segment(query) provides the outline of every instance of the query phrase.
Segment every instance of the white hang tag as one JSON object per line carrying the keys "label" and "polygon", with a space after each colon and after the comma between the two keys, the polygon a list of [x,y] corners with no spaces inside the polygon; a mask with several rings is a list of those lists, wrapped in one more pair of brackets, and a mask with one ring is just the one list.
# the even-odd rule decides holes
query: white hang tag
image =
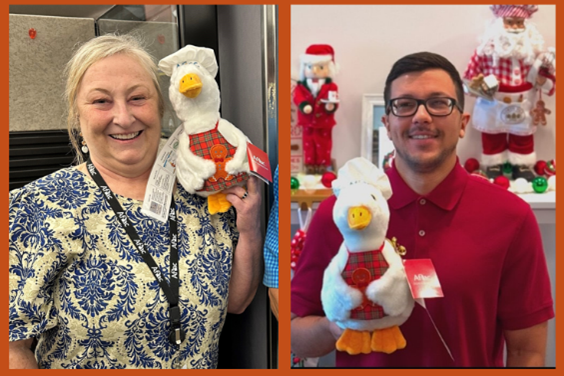
{"label": "white hang tag", "polygon": [[415,299],[414,299],[416,303],[420,304],[425,310],[429,316],[430,320],[434,327],[446,350],[448,353],[452,361],[455,362],[454,358],[446,342],[441,334],[432,317],[425,304],[425,302],[424,298],[417,298]]}
{"label": "white hang tag", "polygon": [[158,155],[152,169],[147,185],[144,200],[141,210],[145,215],[163,222],[167,221],[174,186],[176,179],[175,171],[176,169],[176,160],[179,137],[183,131],[183,127],[178,127],[168,140]]}
{"label": "white hang tag", "polygon": [[300,230],[307,232],[307,230],[311,221],[312,215],[312,211],[311,207],[308,207],[305,222],[302,215],[302,211],[303,211],[299,206],[297,210],[297,211],[299,222]]}

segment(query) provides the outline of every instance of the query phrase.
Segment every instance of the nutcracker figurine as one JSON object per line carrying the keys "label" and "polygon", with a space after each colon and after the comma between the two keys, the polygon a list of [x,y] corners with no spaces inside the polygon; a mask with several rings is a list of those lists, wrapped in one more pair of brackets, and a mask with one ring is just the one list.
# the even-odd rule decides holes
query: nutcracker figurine
{"label": "nutcracker figurine", "polygon": [[335,73],[334,50],[330,45],[322,44],[315,44],[308,47],[305,54],[301,55],[300,64],[300,79],[293,93],[293,100],[298,108],[298,126],[303,127],[303,145],[305,170],[307,174],[323,174],[331,164],[332,134],[332,128],[335,124],[334,114],[338,107],[338,86],[332,81]]}
{"label": "nutcracker figurine", "polygon": [[481,43],[474,52],[464,75],[470,93],[483,92],[478,95],[471,120],[474,128],[481,132],[482,144],[481,164],[489,178],[493,179],[503,174],[503,164],[508,161],[513,167],[512,174],[513,179],[524,178],[530,181],[535,178],[532,168],[536,161],[533,136],[538,124],[546,124],[542,117],[549,112],[543,107],[542,94],[551,95],[555,92],[555,65],[554,50],[544,50],[544,39],[534,24],[528,22],[532,15],[539,8],[535,5],[492,5],[491,8],[496,18],[486,32]]}

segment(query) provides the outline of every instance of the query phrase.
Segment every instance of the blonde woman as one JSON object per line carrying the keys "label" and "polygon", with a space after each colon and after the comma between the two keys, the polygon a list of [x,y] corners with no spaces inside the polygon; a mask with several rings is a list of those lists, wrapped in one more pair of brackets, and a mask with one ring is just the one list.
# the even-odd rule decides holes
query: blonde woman
{"label": "blonde woman", "polygon": [[[210,216],[203,198],[189,194],[179,184],[175,188],[169,221],[164,224],[142,214],[141,208],[149,175],[157,154],[164,106],[154,61],[133,37],[108,35],[88,41],[74,54],[67,67],[68,127],[75,148],[84,144],[88,149],[88,161],[77,166],[65,168],[11,192],[9,216],[10,234],[10,368],[216,368],[219,338],[227,312],[241,313],[252,300],[261,278],[260,192],[256,179],[249,180],[247,197],[243,187],[230,188],[228,198],[237,212],[236,224],[234,211]],[[30,348],[34,338],[38,340],[34,353]]]}

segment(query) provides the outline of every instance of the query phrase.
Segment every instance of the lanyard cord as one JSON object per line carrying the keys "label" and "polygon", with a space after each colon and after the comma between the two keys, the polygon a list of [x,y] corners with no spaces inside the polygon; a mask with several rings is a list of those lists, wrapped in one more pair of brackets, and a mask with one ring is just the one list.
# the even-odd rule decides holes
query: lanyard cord
{"label": "lanyard cord", "polygon": [[87,162],[87,168],[91,176],[101,190],[105,198],[117,216],[119,225],[124,229],[130,238],[133,244],[138,251],[158,282],[165,295],[170,306],[169,310],[171,321],[173,331],[170,338],[173,343],[180,344],[184,338],[184,334],[180,328],[180,310],[178,306],[179,294],[178,263],[178,243],[179,239],[175,203],[174,198],[171,202],[168,220],[171,250],[170,259],[170,287],[164,279],[161,270],[151,255],[150,255],[146,246],[141,240],[138,234],[123,208],[111,190],[89,158]]}

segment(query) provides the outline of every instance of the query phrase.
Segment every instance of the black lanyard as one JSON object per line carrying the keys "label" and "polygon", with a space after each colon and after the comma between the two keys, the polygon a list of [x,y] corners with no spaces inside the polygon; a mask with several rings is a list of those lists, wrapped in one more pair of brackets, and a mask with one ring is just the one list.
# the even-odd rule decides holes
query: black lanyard
{"label": "black lanyard", "polygon": [[178,304],[179,296],[178,257],[178,243],[179,239],[175,205],[174,199],[172,199],[168,218],[171,249],[170,260],[170,287],[163,277],[161,270],[149,253],[147,248],[138,235],[127,215],[113,193],[96,168],[92,163],[90,159],[87,160],[87,168],[93,179],[102,191],[103,195],[112,208],[118,218],[118,222],[122,228],[126,231],[132,242],[153,274],[165,294],[170,306],[169,311],[171,322],[171,332],[169,336],[171,343],[178,345],[184,340],[185,334],[181,328],[180,320],[181,316]]}

